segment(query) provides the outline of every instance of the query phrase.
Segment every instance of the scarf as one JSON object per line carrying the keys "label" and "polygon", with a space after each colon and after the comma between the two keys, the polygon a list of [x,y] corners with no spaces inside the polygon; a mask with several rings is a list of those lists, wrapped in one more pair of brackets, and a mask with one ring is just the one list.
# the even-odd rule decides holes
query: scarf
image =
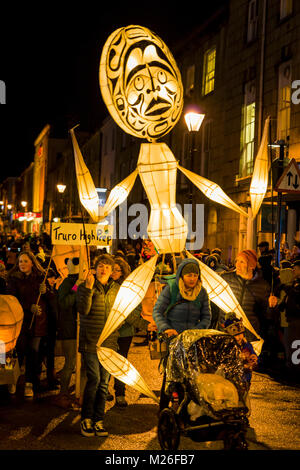
{"label": "scarf", "polygon": [[193,288],[187,288],[182,278],[179,278],[179,289],[181,296],[185,299],[190,301],[194,301],[196,299],[200,292],[202,287],[201,281],[199,279],[197,282],[196,286]]}

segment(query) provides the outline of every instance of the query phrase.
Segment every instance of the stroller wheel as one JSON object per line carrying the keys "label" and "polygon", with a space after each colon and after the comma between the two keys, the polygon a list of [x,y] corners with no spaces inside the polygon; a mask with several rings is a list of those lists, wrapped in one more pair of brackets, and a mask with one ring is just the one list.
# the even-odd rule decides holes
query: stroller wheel
{"label": "stroller wheel", "polygon": [[248,450],[248,445],[245,437],[244,432],[235,433],[231,432],[227,434],[227,435],[224,439],[224,450]]}
{"label": "stroller wheel", "polygon": [[176,419],[174,411],[168,408],[166,408],[161,411],[159,418],[158,427],[158,439],[162,450],[177,450],[179,445],[180,437],[180,431]]}

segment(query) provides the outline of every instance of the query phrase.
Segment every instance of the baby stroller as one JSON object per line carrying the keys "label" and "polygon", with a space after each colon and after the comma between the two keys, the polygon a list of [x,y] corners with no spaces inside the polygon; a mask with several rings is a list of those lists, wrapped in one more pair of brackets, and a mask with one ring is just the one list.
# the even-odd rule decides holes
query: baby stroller
{"label": "baby stroller", "polygon": [[223,440],[225,450],[248,450],[245,435],[249,425],[247,415],[249,411],[244,401],[247,394],[247,386],[244,380],[244,371],[239,348],[235,340],[231,335],[215,330],[187,330],[174,338],[169,345],[169,355],[166,361],[165,376],[165,385],[163,391],[169,400],[169,405],[160,411],[158,425],[158,439],[162,450],[178,450],[181,435],[187,436],[196,442]]}

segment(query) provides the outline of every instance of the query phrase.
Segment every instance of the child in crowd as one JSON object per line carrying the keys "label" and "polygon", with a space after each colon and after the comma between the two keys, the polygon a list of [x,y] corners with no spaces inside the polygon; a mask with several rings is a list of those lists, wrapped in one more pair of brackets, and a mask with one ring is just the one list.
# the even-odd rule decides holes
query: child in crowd
{"label": "child in crowd", "polygon": [[232,312],[225,317],[225,321],[223,325],[224,331],[233,336],[237,342],[241,350],[241,354],[243,362],[244,368],[244,379],[247,386],[247,390],[251,389],[250,388],[252,375],[252,371],[256,366],[258,362],[258,357],[253,348],[252,343],[248,342],[245,336],[245,328],[242,319],[238,319],[234,313]]}

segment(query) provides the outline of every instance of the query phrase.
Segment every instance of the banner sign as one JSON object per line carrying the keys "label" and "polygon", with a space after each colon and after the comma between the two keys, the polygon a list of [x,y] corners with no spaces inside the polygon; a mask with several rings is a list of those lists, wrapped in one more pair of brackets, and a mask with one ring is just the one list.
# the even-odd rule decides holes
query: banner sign
{"label": "banner sign", "polygon": [[87,244],[89,246],[111,246],[113,233],[113,225],[87,224],[84,225],[80,223],[63,223],[55,222],[57,223],[52,223],[51,238],[53,245],[83,245]]}

